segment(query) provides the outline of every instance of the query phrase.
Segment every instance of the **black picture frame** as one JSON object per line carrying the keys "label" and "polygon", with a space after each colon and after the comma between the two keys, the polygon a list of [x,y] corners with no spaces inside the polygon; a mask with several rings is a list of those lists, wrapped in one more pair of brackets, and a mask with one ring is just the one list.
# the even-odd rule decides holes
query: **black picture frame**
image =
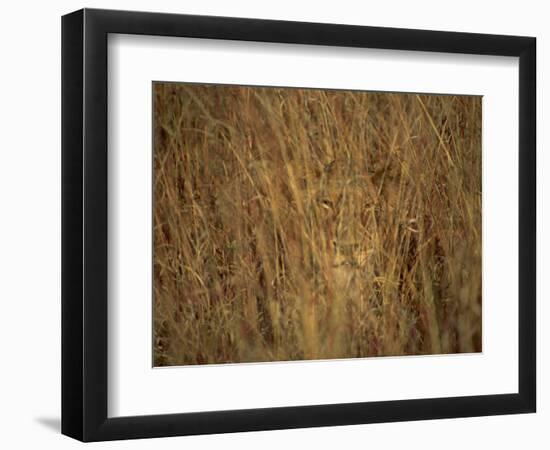
{"label": "black picture frame", "polygon": [[[341,425],[536,412],[536,61],[536,38],[494,35],[249,19],[84,9],[62,17],[62,433],[83,441],[91,441]],[[473,396],[271,408],[109,418],[107,414],[108,383],[107,332],[107,197],[107,37],[109,33],[200,38],[453,53],[512,56],[519,57],[519,269],[519,393]]]}

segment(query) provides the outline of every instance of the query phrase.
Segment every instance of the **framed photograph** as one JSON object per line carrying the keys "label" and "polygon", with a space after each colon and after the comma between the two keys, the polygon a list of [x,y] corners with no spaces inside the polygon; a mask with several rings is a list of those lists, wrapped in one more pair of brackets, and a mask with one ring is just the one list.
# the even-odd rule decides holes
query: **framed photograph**
{"label": "framed photograph", "polygon": [[536,412],[536,400],[536,38],[342,25],[84,9],[62,17],[62,433],[83,441],[93,441]]}

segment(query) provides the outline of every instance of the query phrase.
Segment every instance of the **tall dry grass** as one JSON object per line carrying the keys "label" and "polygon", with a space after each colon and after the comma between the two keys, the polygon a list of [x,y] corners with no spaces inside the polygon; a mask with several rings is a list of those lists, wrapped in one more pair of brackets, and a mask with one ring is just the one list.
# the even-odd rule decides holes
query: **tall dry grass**
{"label": "tall dry grass", "polygon": [[154,83],[154,362],[156,366],[172,365],[475,352],[481,350],[481,102],[480,97],[401,94],[300,89]]}

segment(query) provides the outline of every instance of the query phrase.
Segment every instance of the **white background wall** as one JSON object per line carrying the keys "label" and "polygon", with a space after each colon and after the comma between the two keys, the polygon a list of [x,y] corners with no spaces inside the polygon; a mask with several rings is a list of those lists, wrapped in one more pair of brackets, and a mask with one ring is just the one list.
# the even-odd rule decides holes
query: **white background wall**
{"label": "white background wall", "polygon": [[550,196],[550,184],[544,181],[542,172],[550,170],[550,157],[542,151],[544,143],[550,141],[550,130],[545,125],[544,109],[549,106],[550,37],[549,14],[543,1],[477,1],[463,0],[454,2],[391,0],[379,2],[281,0],[268,2],[237,0],[203,0],[199,2],[126,0],[100,1],[90,0],[86,2],[5,2],[0,17],[0,206],[0,420],[0,443],[3,448],[72,448],[81,444],[59,434],[60,402],[60,15],[82,7],[148,10],[168,12],[281,19],[536,36],[538,40],[539,258],[539,373],[539,413],[529,415],[418,422],[163,439],[96,444],[94,448],[180,448],[272,448],[309,446],[317,448],[360,446],[415,449],[516,448],[542,449],[550,447],[550,390],[544,382],[550,373],[548,347],[550,340],[550,329],[544,326],[550,319],[550,308],[543,302],[550,283],[545,277],[550,246],[550,237],[541,232],[550,219],[542,201]]}

